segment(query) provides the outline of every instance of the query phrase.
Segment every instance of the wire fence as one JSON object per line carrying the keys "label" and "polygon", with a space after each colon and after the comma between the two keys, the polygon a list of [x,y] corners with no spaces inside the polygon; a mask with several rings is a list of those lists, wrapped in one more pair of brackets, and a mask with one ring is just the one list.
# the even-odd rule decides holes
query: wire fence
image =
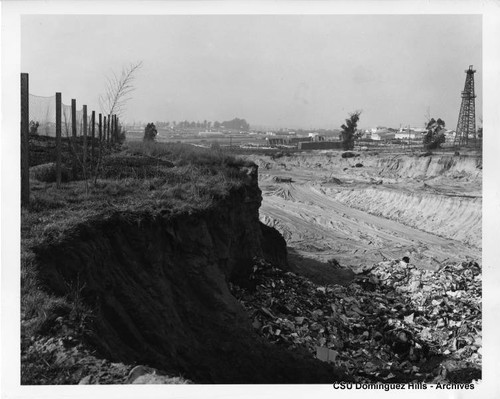
{"label": "wire fence", "polygon": [[[29,93],[29,75],[21,72],[21,200],[22,206],[28,206],[29,200],[30,137],[38,136],[55,137],[54,144],[54,151],[49,151],[51,162],[55,162],[57,188],[61,186],[61,172],[62,162],[70,157],[72,165],[72,175],[74,179],[81,175],[86,181],[94,172],[97,179],[101,157],[105,151],[121,140],[121,127],[116,114],[104,115],[100,114],[96,115],[95,111],[87,112],[87,104],[76,109],[76,99],[71,99],[71,105],[62,104],[61,93],[57,93],[53,96],[40,96]],[[63,161],[63,137],[65,150]]]}
{"label": "wire fence", "polygon": [[[30,133],[35,133],[46,136],[55,137],[56,135],[56,95],[47,97],[35,95],[30,93],[29,96],[29,113]],[[61,110],[63,133],[69,136],[71,134],[72,118],[72,107],[61,102]],[[83,107],[75,111],[76,119],[75,123],[76,125],[77,136],[83,136]],[[91,122],[91,116],[87,115],[87,126],[90,126]]]}

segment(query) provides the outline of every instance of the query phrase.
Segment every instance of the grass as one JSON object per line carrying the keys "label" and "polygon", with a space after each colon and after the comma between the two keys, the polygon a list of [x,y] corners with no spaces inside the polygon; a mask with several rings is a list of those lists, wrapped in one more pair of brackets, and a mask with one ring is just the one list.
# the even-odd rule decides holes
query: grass
{"label": "grass", "polygon": [[178,166],[193,165],[200,167],[247,167],[252,165],[252,163],[241,158],[237,158],[229,152],[222,149],[222,147],[215,146],[210,149],[179,143],[165,143],[143,142],[127,142],[128,149],[127,152],[134,155],[146,155],[152,157],[156,157],[165,158],[173,162]]}
{"label": "grass", "polygon": [[23,343],[29,344],[32,337],[46,333],[47,327],[61,314],[70,315],[77,325],[88,316],[88,311],[82,307],[77,287],[69,287],[67,296],[63,298],[54,296],[44,291],[38,282],[36,265],[32,249],[40,245],[51,244],[74,232],[85,222],[109,216],[117,212],[124,215],[152,213],[166,211],[173,215],[193,212],[206,209],[227,196],[231,190],[241,187],[248,179],[246,168],[254,165],[218,149],[205,149],[183,144],[143,143],[129,143],[127,148],[120,153],[109,156],[103,164],[103,170],[96,184],[91,183],[88,190],[84,181],[67,182],[57,189],[55,183],[47,182],[44,169],[43,179],[37,180],[37,175],[32,175],[30,206],[22,210],[21,235],[21,302]]}

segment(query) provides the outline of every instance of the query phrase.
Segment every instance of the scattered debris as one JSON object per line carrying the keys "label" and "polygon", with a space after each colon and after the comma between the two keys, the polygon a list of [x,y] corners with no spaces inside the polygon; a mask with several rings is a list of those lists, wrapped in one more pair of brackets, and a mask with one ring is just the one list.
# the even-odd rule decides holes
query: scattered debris
{"label": "scattered debris", "polygon": [[342,158],[352,158],[358,156],[359,156],[359,155],[349,151],[345,152],[344,151],[341,155]]}
{"label": "scattered debris", "polygon": [[279,183],[292,183],[292,178],[288,178],[276,176],[272,179],[276,182]]}
{"label": "scattered debris", "polygon": [[342,181],[339,179],[335,177],[330,176],[323,182],[326,183],[330,183],[340,185],[342,184]]}
{"label": "scattered debris", "polygon": [[273,343],[292,349],[305,349],[321,360],[331,362],[351,375],[358,381],[424,381],[429,382],[446,381],[453,363],[453,376],[460,375],[461,383],[480,379],[482,358],[481,353],[481,267],[474,262],[458,264],[446,263],[438,271],[420,270],[405,260],[386,261],[360,269],[354,282],[347,286],[334,285],[318,286],[305,278],[273,267],[263,261],[256,262],[253,277],[257,283],[256,290],[251,292],[232,285],[233,293],[247,310],[256,331]]}

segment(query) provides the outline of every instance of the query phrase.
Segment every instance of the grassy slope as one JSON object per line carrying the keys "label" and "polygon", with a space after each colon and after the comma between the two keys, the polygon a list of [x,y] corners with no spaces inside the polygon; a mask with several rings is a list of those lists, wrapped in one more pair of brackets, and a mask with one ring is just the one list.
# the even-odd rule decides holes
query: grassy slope
{"label": "grassy slope", "polygon": [[[21,331],[22,353],[26,353],[37,337],[47,333],[47,325],[61,314],[67,314],[75,334],[83,331],[88,312],[80,301],[77,286],[71,296],[66,298],[55,297],[44,291],[38,283],[32,248],[37,245],[56,240],[68,233],[81,222],[113,212],[128,212],[132,211],[149,212],[168,210],[171,214],[186,213],[209,208],[216,200],[228,194],[230,190],[241,185],[246,174],[241,168],[253,165],[229,155],[217,149],[209,150],[181,144],[145,143],[130,143],[127,149],[108,158],[96,184],[90,184],[88,192],[83,181],[70,182],[57,189],[54,184],[31,181],[31,207],[22,210],[21,237]],[[35,383],[39,373],[46,365],[32,353],[23,359],[23,383]]]}

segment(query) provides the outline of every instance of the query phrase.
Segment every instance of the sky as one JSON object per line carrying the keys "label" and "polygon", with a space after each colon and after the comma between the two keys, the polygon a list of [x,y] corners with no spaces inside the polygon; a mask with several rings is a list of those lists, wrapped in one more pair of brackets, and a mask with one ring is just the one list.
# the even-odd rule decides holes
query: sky
{"label": "sky", "polygon": [[427,116],[443,119],[451,130],[456,128],[467,67],[472,64],[475,70],[477,124],[482,114],[482,15],[141,15],[23,15],[21,19],[21,70],[30,74],[30,93],[42,96],[52,96],[57,91],[62,92],[63,103],[69,104],[72,98],[99,112],[98,97],[105,92],[106,77],[135,62],[142,61],[143,65],[136,75],[133,92],[122,117],[125,122],[229,120],[236,117],[246,119],[252,127],[339,128],[351,111],[362,110],[359,126],[365,128],[378,126],[397,127],[409,125],[422,128]]}

